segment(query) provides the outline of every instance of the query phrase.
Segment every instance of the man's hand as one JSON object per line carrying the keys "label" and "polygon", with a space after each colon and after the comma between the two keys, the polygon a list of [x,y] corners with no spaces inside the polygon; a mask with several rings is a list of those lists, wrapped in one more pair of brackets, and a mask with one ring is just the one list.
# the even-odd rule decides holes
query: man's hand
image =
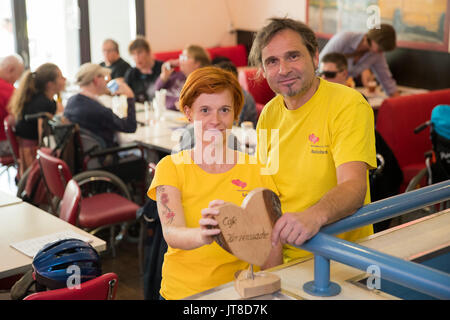
{"label": "man's hand", "polygon": [[277,221],[272,232],[272,245],[275,246],[278,242],[291,244],[299,246],[311,238],[319,231],[322,226],[334,222],[352,214],[363,205],[366,192],[366,179],[367,165],[363,162],[355,161],[342,164],[337,169],[337,186],[333,188],[328,192],[315,204],[302,212],[286,213]]}
{"label": "man's hand", "polygon": [[286,243],[299,246],[314,236],[320,229],[322,225],[322,220],[314,212],[313,208],[311,208],[302,212],[286,213],[277,221],[272,232],[272,245],[276,246],[280,240],[284,244]]}

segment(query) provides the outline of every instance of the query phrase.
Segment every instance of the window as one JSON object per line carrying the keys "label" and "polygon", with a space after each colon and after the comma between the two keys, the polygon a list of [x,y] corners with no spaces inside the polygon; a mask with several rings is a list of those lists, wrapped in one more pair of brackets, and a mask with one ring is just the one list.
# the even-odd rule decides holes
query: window
{"label": "window", "polygon": [[0,0],[0,44],[1,42],[0,49],[0,57],[2,57],[15,53],[15,39],[14,35],[12,14],[11,1],[9,0]]}
{"label": "window", "polygon": [[34,70],[43,63],[51,62],[57,65],[70,83],[73,79],[80,65],[79,48],[79,12],[77,0],[26,0],[26,6],[27,10],[28,39],[30,62],[31,69]]}

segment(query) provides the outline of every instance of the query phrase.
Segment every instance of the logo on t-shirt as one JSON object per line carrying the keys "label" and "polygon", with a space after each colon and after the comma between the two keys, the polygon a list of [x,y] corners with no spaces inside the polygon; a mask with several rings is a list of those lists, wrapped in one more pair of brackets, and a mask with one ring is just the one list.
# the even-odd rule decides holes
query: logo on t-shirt
{"label": "logo on t-shirt", "polygon": [[313,133],[309,135],[309,141],[310,141],[314,144],[315,144],[320,140],[319,137],[315,136],[315,134]]}
{"label": "logo on t-shirt", "polygon": [[246,188],[247,184],[247,183],[242,181],[238,179],[234,179],[230,182],[235,185],[242,189],[239,189],[236,191],[241,192],[243,197],[247,196],[248,192],[248,190],[243,189]]}
{"label": "logo on t-shirt", "polygon": [[316,154],[328,154],[328,145],[319,145],[318,143],[320,140],[320,138],[313,133],[311,133],[308,137],[309,141],[312,143],[311,146],[311,153]]}

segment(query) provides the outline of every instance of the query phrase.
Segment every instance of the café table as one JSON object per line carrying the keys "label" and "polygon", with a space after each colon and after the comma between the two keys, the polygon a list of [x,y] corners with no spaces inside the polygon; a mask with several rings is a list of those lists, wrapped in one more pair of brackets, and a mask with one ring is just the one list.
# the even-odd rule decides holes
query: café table
{"label": "caf\u00e9 table", "polygon": [[76,227],[26,202],[21,202],[5,206],[0,208],[0,279],[26,272],[29,268],[32,262],[32,258],[12,247],[11,245],[24,241],[50,235],[61,232],[71,231],[84,237],[88,238],[92,246],[99,252],[106,250],[106,242]]}

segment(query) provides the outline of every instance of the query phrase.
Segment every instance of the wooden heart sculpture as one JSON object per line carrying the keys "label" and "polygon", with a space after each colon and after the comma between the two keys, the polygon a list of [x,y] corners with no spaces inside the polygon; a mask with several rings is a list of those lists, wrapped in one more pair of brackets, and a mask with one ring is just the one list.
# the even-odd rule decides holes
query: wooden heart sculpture
{"label": "wooden heart sculpture", "polygon": [[258,188],[251,191],[244,200],[241,207],[231,203],[226,203],[218,207],[219,213],[215,218],[218,222],[221,233],[215,237],[215,241],[224,249],[240,259],[254,265],[261,266],[266,262],[272,248],[271,241],[272,230],[275,223],[281,215],[281,205],[278,196],[269,189]]}

